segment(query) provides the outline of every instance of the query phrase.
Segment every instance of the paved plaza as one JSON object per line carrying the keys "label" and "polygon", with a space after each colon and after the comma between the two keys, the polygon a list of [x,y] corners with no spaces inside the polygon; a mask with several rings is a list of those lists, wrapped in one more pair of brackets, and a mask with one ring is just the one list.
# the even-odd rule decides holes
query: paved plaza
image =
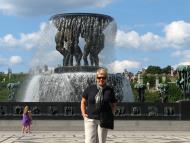
{"label": "paved plaza", "polygon": [[[110,131],[108,135],[107,142],[108,143],[189,143],[190,141],[190,132],[180,131],[130,131]],[[84,132],[82,131],[34,131],[30,134],[23,135],[21,132],[17,131],[0,131],[0,142],[3,143],[84,143]]]}
{"label": "paved plaza", "polygon": [[[115,121],[115,130],[110,130],[108,134],[107,143],[190,143],[190,121],[132,121],[126,120],[124,121]],[[34,121],[32,127],[32,134],[21,134],[21,125],[19,120],[14,121],[10,120],[0,120],[0,143],[84,143],[84,139],[83,122],[82,120],[73,120],[69,121],[59,120],[46,120]]]}

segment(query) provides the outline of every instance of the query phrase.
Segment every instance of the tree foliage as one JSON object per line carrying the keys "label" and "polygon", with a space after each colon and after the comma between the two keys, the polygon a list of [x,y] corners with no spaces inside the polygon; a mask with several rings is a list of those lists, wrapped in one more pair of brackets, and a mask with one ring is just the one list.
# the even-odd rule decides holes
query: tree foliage
{"label": "tree foliage", "polygon": [[161,73],[169,74],[171,70],[171,66],[169,66],[169,65],[163,68],[162,68],[158,66],[151,66],[153,65],[149,66],[148,67],[146,70],[146,74],[163,74]]}
{"label": "tree foliage", "polygon": [[169,74],[170,74],[171,70],[172,67],[168,65],[168,66],[162,69],[162,73]]}
{"label": "tree foliage", "polygon": [[153,65],[149,66],[146,70],[146,73],[149,74],[161,74],[162,72],[161,68],[158,66],[151,66]]}
{"label": "tree foliage", "polygon": [[[8,101],[9,91],[7,87],[8,82],[9,83],[13,83],[20,82],[21,84],[27,79],[28,75],[29,74],[18,73],[20,74],[13,74],[12,72],[11,76],[10,76],[6,74],[0,74],[0,101]],[[18,96],[17,92],[16,95],[17,96]]]}

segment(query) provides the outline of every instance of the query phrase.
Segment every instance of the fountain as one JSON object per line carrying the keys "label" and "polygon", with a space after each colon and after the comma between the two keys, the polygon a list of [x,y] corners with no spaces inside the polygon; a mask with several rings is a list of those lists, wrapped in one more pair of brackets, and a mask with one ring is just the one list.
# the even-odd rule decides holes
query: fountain
{"label": "fountain", "polygon": [[[64,14],[53,15],[50,20],[52,21],[53,27],[57,29],[55,36],[56,49],[63,57],[63,66],[55,68],[53,72],[35,75],[32,77],[28,85],[23,102],[4,102],[0,103],[0,117],[5,120],[10,119],[21,119],[23,108],[26,104],[29,105],[34,119],[67,119],[65,120],[81,119],[80,103],[83,91],[87,86],[96,82],[95,77],[96,71],[99,65],[107,66],[105,61],[113,56],[105,50],[111,51],[113,45],[114,37],[116,33],[116,25],[113,18],[109,16],[101,14],[83,13],[68,13]],[[133,96],[129,81],[122,73],[114,74],[108,73],[107,83],[113,87],[117,98],[119,102],[117,108],[115,115],[115,119],[155,120],[155,119],[168,120],[189,120],[190,116],[189,107],[189,100],[177,103],[169,103],[165,104],[161,103],[151,103],[145,102],[133,103]],[[186,68],[179,68],[179,78],[178,82],[185,96],[188,96],[189,83],[185,79],[189,80],[189,66]],[[138,93],[143,92],[142,88],[145,85],[139,84],[135,88],[140,89]],[[12,84],[6,85],[10,89],[10,93],[13,93]],[[79,45],[81,37],[84,41],[84,46]],[[107,58],[102,60],[102,55]],[[139,83],[143,83],[140,79]],[[106,55],[101,53],[108,53]]]}
{"label": "fountain", "polygon": [[[107,15],[90,13],[66,13],[64,14],[59,14],[55,15],[50,18],[57,30],[55,37],[56,49],[63,57],[63,66],[55,68],[54,73],[49,75],[40,75],[33,77],[28,87],[24,101],[27,102],[80,102],[83,90],[89,85],[95,83],[95,74],[98,67],[99,69],[99,54],[104,50],[105,44],[107,34],[115,36],[116,34],[116,25],[113,18]],[[107,79],[109,85],[113,86],[118,101],[133,101],[133,96],[131,88],[128,79],[121,74],[109,74]],[[81,38],[83,38],[85,42],[84,47],[80,47],[79,44]],[[107,27],[108,27],[112,24],[112,31],[106,31]]]}

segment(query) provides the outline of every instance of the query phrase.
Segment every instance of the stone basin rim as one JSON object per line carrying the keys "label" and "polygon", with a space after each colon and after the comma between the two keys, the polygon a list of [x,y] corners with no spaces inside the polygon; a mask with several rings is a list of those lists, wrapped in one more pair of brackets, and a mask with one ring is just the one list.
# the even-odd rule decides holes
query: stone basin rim
{"label": "stone basin rim", "polygon": [[111,21],[115,20],[113,19],[114,18],[110,16],[105,14],[93,13],[62,13],[54,15],[50,18],[50,20],[54,20],[58,18],[70,17],[75,16],[85,16],[98,17],[107,18]]}

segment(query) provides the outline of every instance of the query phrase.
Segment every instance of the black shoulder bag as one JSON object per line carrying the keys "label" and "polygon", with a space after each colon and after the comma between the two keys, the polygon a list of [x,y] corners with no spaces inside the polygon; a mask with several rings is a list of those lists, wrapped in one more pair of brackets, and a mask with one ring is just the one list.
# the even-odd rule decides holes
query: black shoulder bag
{"label": "black shoulder bag", "polygon": [[100,125],[102,128],[113,129],[114,129],[114,116],[112,112],[111,106],[110,104],[109,110],[106,112],[100,112]]}

